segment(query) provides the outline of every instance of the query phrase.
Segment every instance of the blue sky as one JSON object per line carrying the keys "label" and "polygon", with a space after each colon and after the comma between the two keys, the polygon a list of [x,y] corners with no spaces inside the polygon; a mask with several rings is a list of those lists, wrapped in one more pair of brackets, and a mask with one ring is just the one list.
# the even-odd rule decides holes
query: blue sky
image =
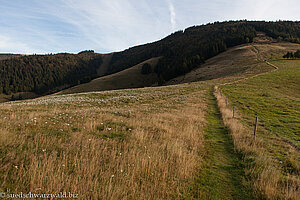
{"label": "blue sky", "polygon": [[46,53],[69,52],[75,53],[87,49],[93,49],[97,52],[103,53],[123,50],[129,47],[158,40],[177,30],[182,30],[190,26],[205,24],[209,22],[229,20],[245,19],[250,20],[300,20],[300,0],[294,0],[186,0],[0,0],[0,53]]}

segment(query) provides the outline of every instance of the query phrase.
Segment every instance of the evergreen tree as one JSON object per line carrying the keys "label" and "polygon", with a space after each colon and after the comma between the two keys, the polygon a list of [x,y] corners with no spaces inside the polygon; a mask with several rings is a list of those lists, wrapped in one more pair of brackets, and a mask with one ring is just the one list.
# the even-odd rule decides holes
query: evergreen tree
{"label": "evergreen tree", "polygon": [[143,74],[148,74],[152,73],[152,68],[150,64],[146,63],[142,65],[141,72]]}
{"label": "evergreen tree", "polygon": [[55,90],[56,87],[66,85],[72,86],[78,83],[78,81],[84,80],[85,81],[97,76],[97,70],[102,62],[102,56],[91,52],[87,52],[78,55],[70,54],[42,55],[23,56],[5,60],[0,60],[0,92],[8,94],[20,92],[33,92],[43,94]]}
{"label": "evergreen tree", "polygon": [[296,58],[300,58],[300,50],[297,50],[294,54],[295,59]]}

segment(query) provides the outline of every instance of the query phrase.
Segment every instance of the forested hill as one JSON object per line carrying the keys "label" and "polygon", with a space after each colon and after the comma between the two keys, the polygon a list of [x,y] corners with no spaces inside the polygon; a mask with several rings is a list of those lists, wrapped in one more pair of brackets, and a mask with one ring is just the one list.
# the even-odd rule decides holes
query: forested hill
{"label": "forested hill", "polygon": [[[231,21],[227,22],[217,22],[204,25],[191,27],[184,30],[176,32],[159,41],[130,48],[124,51],[115,53],[102,70],[105,75],[115,73],[131,67],[155,57],[161,57],[154,69],[158,77],[161,84],[173,78],[186,73],[199,66],[208,59],[224,51],[228,48],[238,45],[252,42],[258,31],[266,33],[266,35],[278,40],[300,43],[300,22],[281,21],[277,22],[251,21]],[[78,54],[72,54],[40,55],[24,56],[2,60],[0,60],[0,93],[7,94],[21,92],[31,92],[43,94],[55,91],[56,89],[79,84],[90,80],[97,77],[97,71],[101,65],[102,61],[102,56],[91,51],[85,51]]]}
{"label": "forested hill", "polygon": [[159,41],[152,43],[134,47],[121,52],[115,53],[112,59],[108,72],[108,74],[114,73],[130,67],[150,58],[155,57],[162,56],[155,70],[160,77],[161,81],[168,80],[183,74],[196,67],[198,67],[206,60],[226,50],[227,48],[246,43],[252,42],[255,36],[257,31],[265,32],[269,36],[275,39],[300,43],[300,23],[298,22],[283,21],[275,22],[253,21],[231,21],[229,22],[218,22],[211,24],[196,26],[188,28],[183,31],[179,31]]}
{"label": "forested hill", "polygon": [[44,94],[55,91],[57,87],[74,85],[90,81],[93,78],[97,77],[97,70],[102,62],[102,56],[89,51],[87,51],[77,54],[70,54],[64,53],[52,55],[35,55],[25,56],[3,60],[0,60],[0,93],[10,94],[20,92],[34,92],[38,94]]}

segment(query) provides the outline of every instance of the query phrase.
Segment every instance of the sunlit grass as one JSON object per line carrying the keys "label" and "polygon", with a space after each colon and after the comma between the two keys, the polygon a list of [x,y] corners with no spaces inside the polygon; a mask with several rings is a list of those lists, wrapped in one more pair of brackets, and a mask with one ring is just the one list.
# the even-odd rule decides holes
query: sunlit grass
{"label": "sunlit grass", "polygon": [[204,96],[205,88],[200,84],[193,84],[152,89],[130,90],[47,97],[34,100],[0,104],[0,162],[0,191],[17,192],[40,192],[44,193],[67,192],[78,193],[81,199],[171,199],[178,198],[190,190],[196,170],[202,162],[198,152],[202,147],[202,138],[206,108]]}
{"label": "sunlit grass", "polygon": [[[300,60],[278,60],[271,62],[279,67],[279,71],[263,75],[234,84],[221,87],[223,92],[231,103],[230,107],[226,107],[226,101],[223,96],[218,95],[219,101],[219,105],[222,111],[225,122],[230,128],[234,139],[236,148],[249,155],[254,154],[253,176],[256,187],[269,198],[280,199],[290,198],[291,199],[299,199],[299,188],[300,182],[299,178],[300,170],[300,157],[299,153],[300,141],[300,104],[298,91],[300,91]],[[253,136],[253,126],[256,115],[259,118],[258,131],[255,142]],[[237,114],[237,120],[232,120],[233,105],[239,111]]]}

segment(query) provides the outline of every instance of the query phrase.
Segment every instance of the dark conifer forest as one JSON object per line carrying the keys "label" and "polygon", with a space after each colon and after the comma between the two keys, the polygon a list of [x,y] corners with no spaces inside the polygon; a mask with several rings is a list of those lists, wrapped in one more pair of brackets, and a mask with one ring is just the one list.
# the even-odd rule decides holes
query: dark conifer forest
{"label": "dark conifer forest", "polygon": [[162,81],[170,79],[186,73],[195,68],[198,67],[208,59],[226,50],[226,49],[234,46],[252,42],[255,36],[257,31],[264,32],[269,36],[275,39],[284,41],[300,43],[300,22],[283,21],[275,22],[253,21],[230,21],[228,22],[217,22],[205,25],[191,27],[181,31],[176,32],[159,41],[152,43],[134,47],[114,54],[108,73],[109,74],[117,72],[139,63],[145,60],[153,57],[162,56],[155,70]]}
{"label": "dark conifer forest", "polygon": [[[154,69],[158,76],[161,83],[188,72],[195,68],[199,67],[208,59],[224,51],[228,48],[239,45],[252,42],[258,31],[262,32],[278,41],[284,41],[300,43],[300,23],[288,21],[269,22],[259,21],[231,21],[227,22],[217,22],[199,26],[190,27],[182,31],[178,31],[170,35],[159,41],[130,48],[121,52],[114,53],[105,74],[112,74],[131,67],[153,57],[161,57]],[[0,60],[0,93],[32,92],[43,94],[54,91],[58,87],[66,86],[65,87],[83,83],[89,81],[97,76],[97,69],[101,66],[102,60],[102,55],[95,54],[93,50],[89,50],[74,54],[38,55],[16,57],[4,60]],[[147,74],[149,71],[144,67],[143,73]]]}
{"label": "dark conifer forest", "polygon": [[37,55],[25,56],[3,60],[0,61],[0,93],[9,94],[19,92],[34,92],[38,94],[45,94],[56,89],[57,86],[69,86],[87,82],[96,77],[97,75],[97,70],[102,62],[102,55],[86,52],[77,55],[64,53],[53,55]]}

